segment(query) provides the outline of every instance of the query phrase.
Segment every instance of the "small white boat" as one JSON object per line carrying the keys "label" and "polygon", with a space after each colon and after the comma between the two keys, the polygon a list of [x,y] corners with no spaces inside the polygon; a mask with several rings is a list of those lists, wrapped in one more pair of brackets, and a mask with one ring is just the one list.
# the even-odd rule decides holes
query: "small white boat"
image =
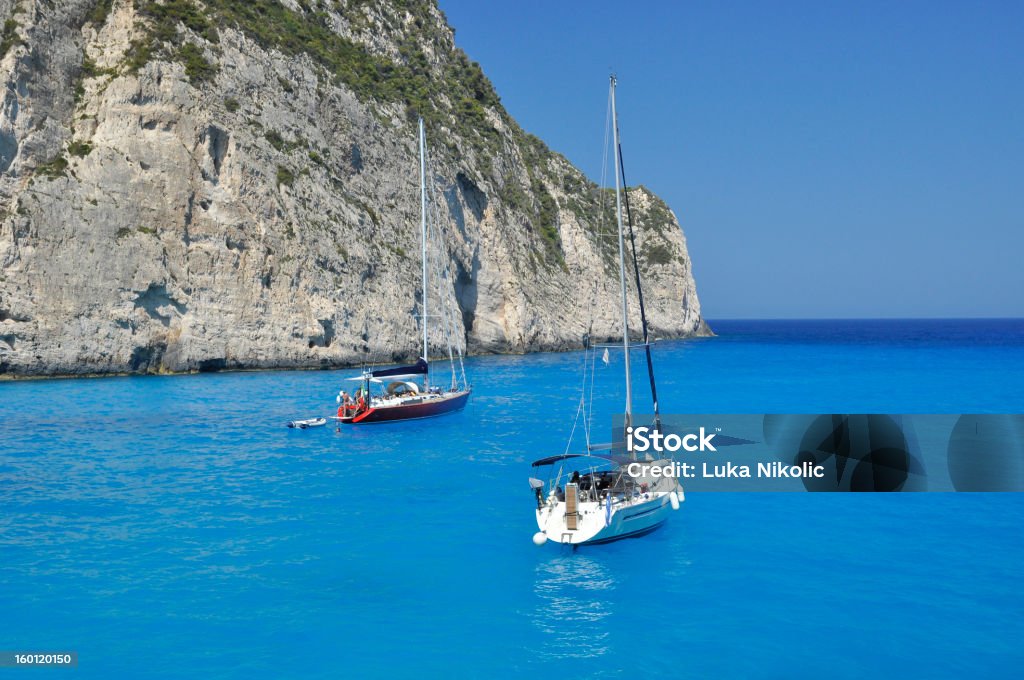
{"label": "small white boat", "polygon": [[323,417],[315,418],[300,420],[290,421],[286,424],[288,428],[306,429],[314,427],[318,427],[326,425],[327,419]]}

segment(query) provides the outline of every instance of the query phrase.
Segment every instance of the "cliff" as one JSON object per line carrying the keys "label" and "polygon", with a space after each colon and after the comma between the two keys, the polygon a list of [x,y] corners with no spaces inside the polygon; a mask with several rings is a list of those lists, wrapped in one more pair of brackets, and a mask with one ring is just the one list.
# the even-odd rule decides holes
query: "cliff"
{"label": "cliff", "polygon": [[[415,119],[424,116],[440,195],[444,255],[454,272],[431,293],[458,305],[460,329],[471,352],[515,352],[577,348],[585,334],[614,337],[617,323],[614,223],[609,195],[512,120],[480,68],[459,49],[443,15],[431,2],[193,0],[1,0],[0,76],[4,81],[0,130],[0,375],[61,375],[343,365],[415,355],[419,254],[418,164]],[[653,335],[666,338],[705,333],[684,237],[670,209],[640,186],[630,191]]]}

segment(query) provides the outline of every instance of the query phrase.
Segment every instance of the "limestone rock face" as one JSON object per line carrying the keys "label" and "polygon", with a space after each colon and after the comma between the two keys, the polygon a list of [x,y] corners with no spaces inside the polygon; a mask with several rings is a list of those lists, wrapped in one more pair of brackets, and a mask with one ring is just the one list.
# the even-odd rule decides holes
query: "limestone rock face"
{"label": "limestone rock face", "polygon": [[[451,269],[429,286],[431,300],[454,311],[455,331],[471,352],[515,352],[577,348],[585,335],[612,337],[619,333],[617,248],[612,197],[512,121],[484,76],[454,44],[453,33],[434,4],[409,2],[402,8],[374,2],[127,0],[0,0],[0,17],[5,19],[0,65],[0,376],[173,372],[238,368],[323,367],[415,357],[419,346],[420,263],[417,114],[426,120],[439,229],[431,256]],[[666,205],[643,187],[629,190],[649,318],[656,338],[706,334],[682,230]],[[638,329],[638,307],[633,303],[631,324]]]}

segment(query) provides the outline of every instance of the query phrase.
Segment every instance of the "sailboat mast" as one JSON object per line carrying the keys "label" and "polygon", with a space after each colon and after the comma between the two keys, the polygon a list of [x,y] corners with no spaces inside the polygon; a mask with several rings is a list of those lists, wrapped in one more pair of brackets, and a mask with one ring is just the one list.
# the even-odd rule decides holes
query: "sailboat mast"
{"label": "sailboat mast", "polygon": [[[650,340],[642,286],[641,282],[636,243],[628,193],[624,197],[624,205],[629,237],[639,308],[643,340],[653,405],[655,428],[660,431],[661,427],[660,411],[653,365]],[[622,155],[621,143],[616,150],[623,187],[627,186]]]}
{"label": "sailboat mast", "polygon": [[[423,119],[419,117],[419,137],[421,193],[421,240],[422,262],[422,302],[423,356],[424,361],[429,362],[428,353],[428,316],[427,312],[428,294],[427,236],[426,229],[427,206],[426,183],[425,144],[425,135]],[[424,386],[428,384],[429,374],[424,374]]]}
{"label": "sailboat mast", "polygon": [[[615,152],[615,183],[616,211],[618,234],[620,281],[621,291],[625,386],[626,397],[624,427],[629,427],[631,423],[632,409],[632,393],[630,360],[627,292],[625,270],[625,253],[620,186],[619,155]],[[615,95],[616,79],[613,74],[610,78],[613,136],[614,149],[618,149],[619,144],[618,135],[618,127]]]}

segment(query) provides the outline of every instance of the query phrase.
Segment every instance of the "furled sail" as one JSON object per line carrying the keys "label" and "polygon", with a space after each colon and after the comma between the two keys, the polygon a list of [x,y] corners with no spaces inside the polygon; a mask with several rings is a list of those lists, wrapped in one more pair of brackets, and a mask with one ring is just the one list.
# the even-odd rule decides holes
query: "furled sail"
{"label": "furled sail", "polygon": [[369,373],[369,377],[378,378],[411,375],[426,375],[428,372],[428,362],[421,357],[415,364],[411,365],[394,367],[385,369],[376,370]]}

